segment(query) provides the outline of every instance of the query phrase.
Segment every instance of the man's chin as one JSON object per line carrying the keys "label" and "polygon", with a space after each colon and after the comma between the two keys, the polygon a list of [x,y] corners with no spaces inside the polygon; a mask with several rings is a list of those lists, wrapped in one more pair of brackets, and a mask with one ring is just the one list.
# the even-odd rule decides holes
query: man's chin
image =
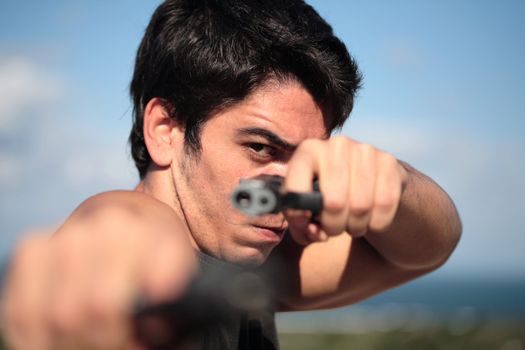
{"label": "man's chin", "polygon": [[234,255],[228,257],[228,261],[234,264],[247,268],[256,268],[263,264],[267,259],[274,247],[268,248],[242,247],[237,250]]}

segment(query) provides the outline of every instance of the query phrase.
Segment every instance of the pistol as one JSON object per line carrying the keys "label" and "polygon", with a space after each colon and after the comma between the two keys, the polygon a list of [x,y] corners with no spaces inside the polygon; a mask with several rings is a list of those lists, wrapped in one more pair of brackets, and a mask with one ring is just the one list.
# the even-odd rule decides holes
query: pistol
{"label": "pistol", "polygon": [[316,179],[313,184],[313,192],[306,193],[292,192],[286,192],[282,189],[283,181],[283,177],[272,175],[262,175],[252,179],[242,179],[231,195],[231,201],[234,207],[246,214],[252,216],[259,216],[269,214],[275,214],[288,208],[312,211],[312,217],[316,216],[323,210],[323,200],[322,195],[319,191],[318,181]]}

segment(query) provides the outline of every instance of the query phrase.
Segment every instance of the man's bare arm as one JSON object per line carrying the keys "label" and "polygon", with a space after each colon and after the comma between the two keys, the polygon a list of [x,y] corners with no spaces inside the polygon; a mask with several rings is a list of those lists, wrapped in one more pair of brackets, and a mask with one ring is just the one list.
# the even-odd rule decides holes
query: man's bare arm
{"label": "man's bare arm", "polygon": [[354,238],[346,233],[332,237],[326,242],[313,243],[305,247],[300,245],[289,239],[282,246],[278,247],[272,260],[285,262],[286,277],[278,280],[283,310],[299,310],[337,307],[354,303],[436,269],[445,262],[458,242],[461,231],[461,223],[454,205],[446,193],[430,179],[406,164],[402,163],[408,174],[408,179],[400,200],[396,214],[389,228],[384,232],[369,231],[363,238]]}

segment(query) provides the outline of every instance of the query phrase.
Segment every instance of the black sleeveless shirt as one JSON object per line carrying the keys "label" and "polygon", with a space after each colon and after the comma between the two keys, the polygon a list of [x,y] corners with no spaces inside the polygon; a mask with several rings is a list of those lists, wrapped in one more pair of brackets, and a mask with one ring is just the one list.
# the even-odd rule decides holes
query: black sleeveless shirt
{"label": "black sleeveless shirt", "polygon": [[[272,306],[268,305],[265,309],[260,309],[256,312],[232,312],[227,321],[222,322],[203,331],[197,336],[200,349],[207,350],[275,350],[279,349],[277,334],[275,324],[275,312]],[[243,270],[239,267],[220,260],[200,252],[198,252],[201,273],[212,273],[216,271],[227,269],[230,271],[235,271],[242,273]],[[220,282],[225,284],[232,283],[232,281],[226,280]]]}

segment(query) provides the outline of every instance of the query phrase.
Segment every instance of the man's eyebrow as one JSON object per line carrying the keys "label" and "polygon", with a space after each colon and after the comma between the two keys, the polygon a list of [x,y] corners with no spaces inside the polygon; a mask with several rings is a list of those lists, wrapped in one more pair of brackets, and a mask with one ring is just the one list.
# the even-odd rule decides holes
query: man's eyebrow
{"label": "man's eyebrow", "polygon": [[298,145],[290,143],[284,140],[274,133],[266,129],[262,128],[254,127],[244,128],[238,130],[237,133],[240,136],[248,136],[246,135],[259,136],[264,138],[271,144],[287,151],[293,152],[298,146]]}

